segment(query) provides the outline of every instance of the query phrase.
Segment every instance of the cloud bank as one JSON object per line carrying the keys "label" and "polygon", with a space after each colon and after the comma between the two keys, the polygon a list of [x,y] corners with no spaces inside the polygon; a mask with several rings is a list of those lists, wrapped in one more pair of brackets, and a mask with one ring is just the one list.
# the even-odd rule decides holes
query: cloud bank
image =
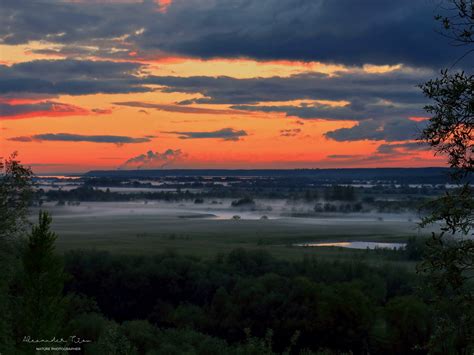
{"label": "cloud bank", "polygon": [[448,65],[462,49],[453,48],[434,33],[436,26],[432,17],[444,10],[438,1],[421,1],[405,0],[389,1],[357,0],[276,0],[212,0],[138,1],[99,1],[3,0],[0,4],[0,41],[9,44],[19,44],[42,40],[62,45],[57,51],[76,57],[85,54],[101,57],[126,58],[131,51],[140,56],[158,56],[164,53],[203,58],[253,58],[259,60],[290,60],[317,61],[350,65],[375,64],[402,64],[436,67]]}

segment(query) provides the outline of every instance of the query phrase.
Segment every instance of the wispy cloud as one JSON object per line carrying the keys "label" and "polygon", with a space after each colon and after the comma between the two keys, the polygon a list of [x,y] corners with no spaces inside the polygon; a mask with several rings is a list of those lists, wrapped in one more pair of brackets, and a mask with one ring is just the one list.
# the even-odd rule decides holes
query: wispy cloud
{"label": "wispy cloud", "polygon": [[111,143],[119,145],[128,144],[144,143],[152,141],[150,137],[141,137],[137,138],[126,136],[104,135],[86,135],[63,133],[47,133],[43,134],[40,134],[28,136],[24,136],[12,137],[7,140],[19,142],[35,142],[50,141],[73,142],[81,142],[104,143]]}
{"label": "wispy cloud", "polygon": [[285,137],[293,137],[298,135],[303,131],[300,129],[282,129],[284,130],[280,130],[280,136]]}
{"label": "wispy cloud", "polygon": [[43,101],[45,102],[27,103],[18,104],[0,103],[0,120],[29,118],[38,117],[47,117],[70,116],[97,114],[103,114],[107,112],[103,111],[96,111],[94,110],[90,111],[77,106],[51,101]]}
{"label": "wispy cloud", "polygon": [[161,111],[171,112],[178,113],[201,114],[224,115],[228,115],[237,114],[241,115],[243,114],[247,114],[247,112],[237,111],[239,110],[221,109],[204,108],[198,107],[193,107],[182,105],[156,104],[144,102],[130,101],[128,102],[114,102],[115,105],[131,107],[143,108],[150,109],[155,109]]}
{"label": "wispy cloud", "polygon": [[236,130],[232,128],[224,128],[219,130],[213,131],[195,131],[191,132],[179,131],[166,131],[161,133],[180,135],[179,136],[180,139],[221,139],[225,141],[236,141],[240,140],[240,138],[248,135],[246,131],[242,130]]}
{"label": "wispy cloud", "polygon": [[397,143],[388,143],[380,144],[374,153],[368,155],[356,154],[332,154],[327,156],[326,162],[332,162],[336,164],[362,164],[362,167],[364,164],[397,163],[404,164],[408,160],[413,162],[414,161],[434,162],[439,163],[439,159],[428,158],[420,156],[421,152],[429,151],[430,149],[429,145],[416,141],[407,141],[409,142]]}
{"label": "wispy cloud", "polygon": [[421,142],[409,142],[399,143],[385,144],[381,144],[377,149],[377,153],[384,154],[390,154],[411,152],[422,151],[426,151],[430,150],[430,146],[420,141]]}
{"label": "wispy cloud", "polygon": [[328,155],[327,158],[332,159],[345,159],[343,160],[352,159],[360,158],[363,156],[359,155],[341,154],[331,154],[333,155]]}

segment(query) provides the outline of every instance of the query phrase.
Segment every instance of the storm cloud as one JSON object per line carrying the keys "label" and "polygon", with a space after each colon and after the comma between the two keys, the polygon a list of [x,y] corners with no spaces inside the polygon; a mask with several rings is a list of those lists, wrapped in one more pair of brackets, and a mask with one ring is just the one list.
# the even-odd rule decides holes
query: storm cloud
{"label": "storm cloud", "polygon": [[246,57],[261,60],[283,59],[340,63],[348,65],[377,64],[406,64],[420,66],[439,67],[449,65],[462,49],[452,48],[435,33],[436,25],[432,17],[444,9],[440,4],[444,1],[422,0],[375,1],[371,0],[262,0],[258,1],[236,0],[174,0],[165,11],[160,11],[156,2],[151,0],[135,2],[71,2],[48,0],[5,0],[0,3],[0,38],[3,43],[14,44],[27,43],[34,40],[43,40],[64,45],[63,49],[67,55],[80,55],[80,50],[95,56],[126,57],[131,50],[158,55],[165,53],[203,58],[237,58]]}

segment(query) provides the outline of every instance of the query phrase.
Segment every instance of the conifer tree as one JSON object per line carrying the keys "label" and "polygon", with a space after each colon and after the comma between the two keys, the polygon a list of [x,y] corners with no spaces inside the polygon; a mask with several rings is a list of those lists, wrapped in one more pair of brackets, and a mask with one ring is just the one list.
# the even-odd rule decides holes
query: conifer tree
{"label": "conifer tree", "polygon": [[49,339],[60,337],[66,303],[66,299],[63,295],[64,283],[66,279],[61,258],[55,254],[55,242],[58,236],[50,230],[51,216],[45,212],[40,212],[38,225],[34,225],[23,249],[21,259],[23,267],[19,281],[18,313],[20,317],[18,325],[18,333],[20,342],[25,335],[37,339]]}

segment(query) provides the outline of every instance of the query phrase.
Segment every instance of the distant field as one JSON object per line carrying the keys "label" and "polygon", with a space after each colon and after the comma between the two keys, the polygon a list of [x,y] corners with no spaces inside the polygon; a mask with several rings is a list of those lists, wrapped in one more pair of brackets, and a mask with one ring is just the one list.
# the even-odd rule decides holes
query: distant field
{"label": "distant field", "polygon": [[142,204],[84,203],[77,207],[45,206],[53,215],[53,229],[59,236],[57,244],[59,250],[86,249],[103,250],[123,254],[152,254],[170,250],[185,254],[201,257],[212,257],[219,253],[226,253],[235,248],[264,249],[279,257],[290,259],[300,258],[304,255],[314,255],[327,258],[343,258],[364,257],[376,262],[384,262],[385,254],[378,251],[350,250],[339,248],[309,248],[292,246],[296,243],[322,241],[355,241],[404,242],[409,236],[429,234],[429,230],[418,230],[417,223],[408,216],[398,215],[371,215],[367,214],[353,215],[339,214],[317,218],[278,218],[274,216],[267,220],[257,219],[263,212],[247,212],[248,219],[237,220],[213,218],[205,218],[214,213],[240,214],[234,210],[222,208],[216,211],[203,208],[189,211],[195,206],[176,205],[172,208],[160,206],[146,206]]}

